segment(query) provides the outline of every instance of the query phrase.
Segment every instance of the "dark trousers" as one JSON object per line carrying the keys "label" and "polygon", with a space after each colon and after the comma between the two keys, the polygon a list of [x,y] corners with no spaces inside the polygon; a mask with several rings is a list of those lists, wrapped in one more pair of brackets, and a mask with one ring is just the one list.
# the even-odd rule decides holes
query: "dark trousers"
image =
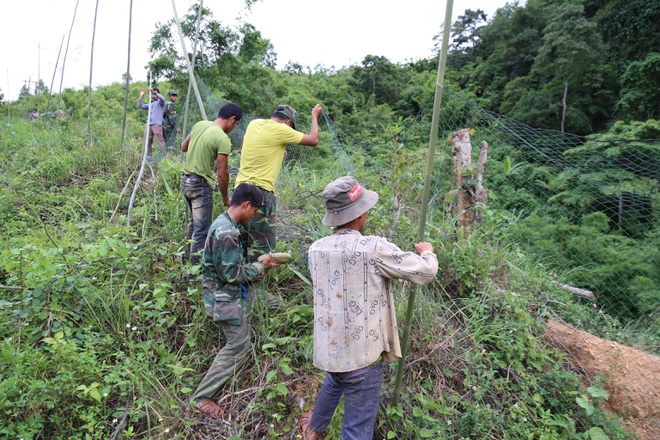
{"label": "dark trousers", "polygon": [[[189,256],[191,264],[200,264],[200,251],[203,251],[207,234],[213,219],[213,191],[203,177],[193,174],[183,174],[180,180],[180,188],[185,200],[189,219],[186,231],[185,238],[187,242],[185,251]],[[189,240],[193,240],[192,244]]]}
{"label": "dark trousers", "polygon": [[317,398],[311,421],[310,428],[317,432],[325,432],[338,405],[343,394],[344,397],[344,415],[341,436],[341,440],[372,440],[383,380],[383,362],[354,371],[341,373],[327,373],[324,382]]}

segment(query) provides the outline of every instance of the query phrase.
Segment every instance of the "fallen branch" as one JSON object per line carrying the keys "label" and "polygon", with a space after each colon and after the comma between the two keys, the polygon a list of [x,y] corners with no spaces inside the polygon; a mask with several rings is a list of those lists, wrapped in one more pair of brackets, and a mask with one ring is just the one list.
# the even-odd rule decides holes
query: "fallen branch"
{"label": "fallen branch", "polygon": [[577,295],[585,297],[593,300],[597,300],[595,294],[591,291],[564,284],[558,282],[554,282],[554,284],[562,289]]}

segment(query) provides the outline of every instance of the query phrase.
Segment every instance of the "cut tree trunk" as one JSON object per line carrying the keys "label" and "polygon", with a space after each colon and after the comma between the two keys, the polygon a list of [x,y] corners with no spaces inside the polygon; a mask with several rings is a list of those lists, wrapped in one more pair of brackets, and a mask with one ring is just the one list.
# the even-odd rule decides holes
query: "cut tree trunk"
{"label": "cut tree trunk", "polygon": [[457,226],[462,227],[469,231],[482,220],[482,211],[488,200],[488,192],[483,185],[483,176],[486,170],[488,150],[488,143],[483,140],[479,153],[479,157],[476,167],[472,166],[472,145],[470,139],[469,129],[463,129],[453,133],[452,140],[452,151],[456,184],[456,190],[457,202],[454,207],[453,214],[457,221]]}

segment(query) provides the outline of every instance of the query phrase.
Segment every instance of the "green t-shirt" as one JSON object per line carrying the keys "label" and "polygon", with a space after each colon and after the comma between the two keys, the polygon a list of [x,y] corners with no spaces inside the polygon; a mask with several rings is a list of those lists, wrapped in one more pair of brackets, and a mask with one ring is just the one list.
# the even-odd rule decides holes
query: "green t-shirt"
{"label": "green t-shirt", "polygon": [[239,173],[236,179],[236,186],[244,182],[252,183],[270,191],[275,191],[275,184],[280,172],[285,150],[287,144],[298,144],[302,141],[304,134],[293,129],[287,125],[272,120],[256,119],[249,124],[245,134],[241,154]]}
{"label": "green t-shirt", "polygon": [[214,170],[216,163],[218,154],[229,155],[231,148],[231,141],[225,132],[216,124],[212,121],[200,121],[194,125],[191,133],[191,137],[183,169],[183,172],[187,174],[195,174],[204,177],[211,188],[215,188],[217,180]]}

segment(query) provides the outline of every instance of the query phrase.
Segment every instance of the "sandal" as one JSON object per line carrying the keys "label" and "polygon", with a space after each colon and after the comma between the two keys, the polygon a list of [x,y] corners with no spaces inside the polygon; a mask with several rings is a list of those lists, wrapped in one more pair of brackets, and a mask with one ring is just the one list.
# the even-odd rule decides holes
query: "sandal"
{"label": "sandal", "polygon": [[197,404],[196,408],[203,413],[209,417],[216,419],[223,419],[225,414],[223,409],[216,404],[213,400],[209,399],[201,403]]}
{"label": "sandal", "polygon": [[317,432],[310,428],[310,426],[312,415],[311,411],[303,414],[300,418],[298,422],[299,429],[302,440],[314,440],[321,439],[325,438],[325,432],[321,433]]}

